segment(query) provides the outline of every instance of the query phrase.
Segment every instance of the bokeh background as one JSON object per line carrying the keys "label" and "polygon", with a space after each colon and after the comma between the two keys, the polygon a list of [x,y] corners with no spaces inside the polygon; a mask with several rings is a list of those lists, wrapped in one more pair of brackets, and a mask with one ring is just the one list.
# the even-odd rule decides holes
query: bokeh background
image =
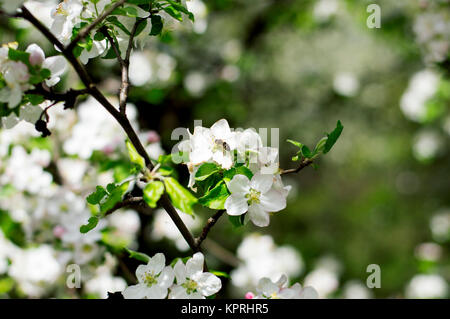
{"label": "bokeh background", "polygon": [[[206,127],[225,117],[232,127],[280,128],[280,165],[284,168],[296,167],[291,159],[296,149],[285,140],[294,139],[312,146],[340,120],[345,125],[341,138],[330,153],[320,158],[317,169],[307,168],[297,175],[286,176],[285,183],[293,186],[286,209],[272,216],[270,228],[257,228],[251,224],[237,229],[224,217],[217,223],[204,245],[210,268],[228,272],[232,277],[223,279],[224,287],[220,297],[241,297],[263,276],[277,277],[282,272],[288,273],[291,281],[314,286],[324,298],[445,298],[449,297],[450,263],[449,249],[450,235],[450,77],[450,5],[448,1],[278,0],[193,0],[187,3],[197,18],[193,26],[174,25],[165,29],[161,38],[140,38],[141,50],[132,54],[130,101],[136,109],[134,120],[153,154],[169,153],[176,142],[171,139],[172,130],[180,126],[192,129],[194,119],[201,119]],[[126,156],[119,156],[123,135],[91,99],[80,102],[75,111],[52,110],[53,135],[46,140],[39,137],[30,124],[24,123],[11,130],[1,130],[0,183],[0,266],[0,297],[105,297],[105,291],[122,290],[125,281],[131,284],[137,261],[128,258],[119,247],[125,245],[150,255],[162,251],[169,260],[190,253],[163,213],[156,211],[149,216],[126,210],[112,217],[97,236],[81,248],[69,239],[59,239],[64,225],[58,216],[75,208],[72,200],[84,207],[84,197],[99,184],[125,176]],[[57,53],[40,34],[26,23],[1,17],[0,42],[18,41],[22,49],[34,42],[42,46],[48,55]],[[119,86],[119,68],[115,61],[96,58],[86,66],[102,90],[113,97]],[[98,250],[83,262],[83,289],[65,288],[66,267],[90,246]],[[43,178],[43,174],[49,178],[54,193],[47,195],[20,186],[18,180],[32,183]],[[366,27],[367,5],[378,3],[382,11],[381,29]],[[367,268],[371,263],[381,266],[381,289],[366,288]],[[33,3],[33,12],[48,25],[48,12],[55,4],[54,0]],[[57,90],[82,86],[73,71],[69,71]],[[195,233],[212,212],[197,208],[195,221],[189,222]],[[41,171],[32,176],[25,169],[32,161]],[[176,168],[182,181],[187,182],[187,169],[181,166]],[[117,230],[122,230],[127,240],[117,240]],[[17,177],[14,168],[27,176]],[[39,273],[26,276],[30,268]],[[55,259],[50,267],[45,259]],[[63,203],[56,205],[55,194]],[[106,133],[98,128],[112,127]]]}

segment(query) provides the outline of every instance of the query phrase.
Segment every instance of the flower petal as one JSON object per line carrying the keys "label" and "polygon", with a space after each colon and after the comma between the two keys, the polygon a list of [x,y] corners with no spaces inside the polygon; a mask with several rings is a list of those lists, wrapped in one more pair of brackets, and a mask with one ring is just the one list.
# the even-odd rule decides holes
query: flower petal
{"label": "flower petal", "polygon": [[265,227],[269,225],[270,221],[270,217],[267,211],[266,211],[258,204],[254,204],[249,207],[248,214],[250,219],[256,226],[261,227]]}
{"label": "flower petal", "polygon": [[286,197],[280,192],[273,189],[270,190],[260,196],[260,204],[265,211],[270,212],[277,212],[285,208],[286,208]]}
{"label": "flower petal", "polygon": [[308,287],[310,286],[306,287],[305,287],[301,293],[300,296],[301,299],[318,299],[319,296],[317,291],[312,287]]}
{"label": "flower petal", "polygon": [[197,278],[198,288],[199,290],[203,296],[210,296],[216,293],[221,289],[222,285],[221,280],[216,276],[211,273],[203,273]]}
{"label": "flower petal", "polygon": [[275,284],[268,278],[264,277],[258,282],[257,288],[256,288],[258,292],[266,296],[266,297],[270,297],[273,294],[278,293],[279,289],[279,287]]}
{"label": "flower petal", "polygon": [[188,260],[186,264],[186,269],[187,277],[190,278],[199,273],[203,272],[204,261],[204,257],[202,253],[198,252],[193,255],[193,257]]}
{"label": "flower petal", "polygon": [[147,265],[149,271],[154,272],[154,274],[158,274],[162,271],[165,266],[165,256],[161,253],[157,253],[151,258]]}
{"label": "flower petal", "polygon": [[225,119],[221,119],[212,125],[210,129],[212,133],[216,139],[226,139],[231,136],[231,131],[228,123]]}
{"label": "flower petal", "polygon": [[273,175],[265,174],[255,174],[252,179],[250,183],[250,187],[256,190],[257,190],[263,194],[269,191],[273,183]]}
{"label": "flower petal", "polygon": [[228,215],[233,216],[238,216],[243,214],[248,210],[248,206],[247,199],[239,194],[235,195],[232,195],[227,198],[224,205]]}
{"label": "flower petal", "polygon": [[157,285],[153,285],[153,286],[147,288],[146,291],[146,295],[145,295],[147,299],[164,299],[167,295],[168,291],[167,288],[161,287]]}
{"label": "flower petal", "polygon": [[122,293],[125,299],[143,299],[146,295],[147,286],[144,284],[138,284],[136,285],[130,286],[125,289]]}
{"label": "flower petal", "polygon": [[158,286],[159,286],[166,289],[172,285],[174,280],[175,275],[174,271],[170,266],[166,266],[162,271],[158,278]]}
{"label": "flower petal", "polygon": [[186,273],[186,267],[182,261],[183,260],[178,260],[173,269],[174,269],[174,273],[176,278],[177,284],[180,285],[186,281],[187,274]]}
{"label": "flower petal", "polygon": [[169,299],[189,299],[189,295],[187,294],[186,289],[181,286],[177,285],[176,285],[172,287],[170,292],[169,295]]}
{"label": "flower petal", "polygon": [[235,193],[241,194],[243,196],[249,192],[250,188],[250,180],[245,175],[237,174],[239,175],[235,175],[227,185],[227,186],[229,190],[232,194]]}

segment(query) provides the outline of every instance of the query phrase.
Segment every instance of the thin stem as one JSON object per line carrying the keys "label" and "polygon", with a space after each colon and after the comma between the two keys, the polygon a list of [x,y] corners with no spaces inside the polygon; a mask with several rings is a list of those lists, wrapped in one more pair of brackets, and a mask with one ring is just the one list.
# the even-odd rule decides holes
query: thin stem
{"label": "thin stem", "polygon": [[207,238],[208,234],[212,227],[216,224],[220,217],[224,214],[225,210],[218,210],[213,216],[208,219],[200,235],[200,236],[195,239],[195,243],[197,247],[201,247],[200,246],[205,239]]}
{"label": "thin stem", "polygon": [[76,47],[77,43],[86,37],[92,30],[106,19],[115,9],[124,4],[126,0],[119,0],[106,10],[104,10],[102,14],[96,18],[93,22],[84,28],[80,30],[76,37],[71,42],[67,47],[67,50],[71,52]]}
{"label": "thin stem", "polygon": [[306,167],[312,164],[313,164],[314,161],[311,159],[307,159],[309,158],[305,159],[304,159],[297,168],[293,169],[282,170],[280,174],[282,175],[294,173],[298,173],[299,172]]}

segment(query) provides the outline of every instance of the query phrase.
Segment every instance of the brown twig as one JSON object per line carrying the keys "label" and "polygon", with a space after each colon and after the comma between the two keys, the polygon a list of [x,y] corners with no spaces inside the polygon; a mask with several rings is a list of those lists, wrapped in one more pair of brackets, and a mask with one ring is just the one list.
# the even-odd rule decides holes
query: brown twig
{"label": "brown twig", "polygon": [[104,216],[107,216],[113,213],[119,209],[127,207],[137,207],[145,204],[142,197],[130,197],[132,198],[127,198],[122,201],[115,204],[113,208],[110,209],[104,213]]}
{"label": "brown twig", "polygon": [[281,170],[280,175],[283,175],[293,173],[297,173],[303,169],[304,168],[312,164],[313,164],[314,161],[311,159],[306,158],[306,159],[303,160],[297,168],[293,169]]}
{"label": "brown twig", "polygon": [[209,232],[214,225],[216,224],[220,217],[224,214],[225,210],[219,210],[212,216],[208,219],[199,237],[196,238],[195,241],[196,246],[199,247],[202,243],[207,237]]}

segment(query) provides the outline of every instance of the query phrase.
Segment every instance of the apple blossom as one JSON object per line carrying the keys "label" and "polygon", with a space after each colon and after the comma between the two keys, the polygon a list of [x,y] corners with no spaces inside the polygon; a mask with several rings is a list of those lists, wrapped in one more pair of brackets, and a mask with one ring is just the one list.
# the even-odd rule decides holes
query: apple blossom
{"label": "apple blossom", "polygon": [[314,288],[310,287],[306,287],[302,288],[300,284],[297,283],[290,287],[287,287],[287,277],[283,274],[276,282],[272,282],[269,278],[263,278],[260,280],[256,289],[258,294],[253,299],[317,299],[318,295]]}
{"label": "apple blossom", "polygon": [[203,299],[216,293],[220,290],[222,286],[221,281],[218,277],[211,273],[207,272],[203,272],[204,260],[203,254],[199,252],[194,254],[186,263],[186,265],[180,260],[175,264],[174,269],[176,280],[176,285],[173,286],[169,294],[169,299]]}
{"label": "apple blossom", "polygon": [[138,284],[126,288],[122,293],[125,299],[163,299],[167,296],[168,288],[172,285],[174,278],[174,270],[169,266],[165,266],[165,257],[161,252],[153,256],[149,261],[147,265],[139,265],[136,271],[136,275],[138,280]]}
{"label": "apple blossom", "polygon": [[286,195],[279,191],[273,188],[273,176],[269,175],[255,174],[250,181],[246,176],[238,174],[234,176],[227,186],[231,194],[227,199],[225,203],[225,208],[229,216],[240,216],[248,211],[248,217],[256,226],[263,227],[268,226],[270,222],[269,212],[278,212],[286,207]]}

